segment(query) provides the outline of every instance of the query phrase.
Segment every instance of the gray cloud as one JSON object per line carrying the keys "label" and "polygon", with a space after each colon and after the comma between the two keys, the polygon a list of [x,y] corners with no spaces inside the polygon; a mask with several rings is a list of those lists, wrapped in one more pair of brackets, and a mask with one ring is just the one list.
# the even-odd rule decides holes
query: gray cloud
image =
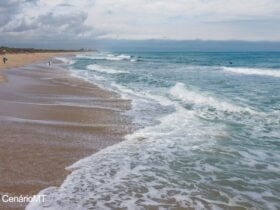
{"label": "gray cloud", "polygon": [[72,7],[74,5],[66,3],[61,3],[63,4],[58,4],[58,6],[65,7]]}
{"label": "gray cloud", "polygon": [[87,18],[87,13],[83,12],[66,14],[58,15],[52,12],[47,14],[46,14],[39,17],[39,21],[43,24],[48,25],[60,27],[59,26],[67,25],[67,27],[75,27],[84,24],[84,23]]}
{"label": "gray cloud", "polygon": [[14,28],[5,30],[8,32],[10,31],[17,32],[22,32],[35,29],[39,28],[40,24],[39,21],[35,20],[35,19],[30,21],[29,19],[29,21],[24,18],[19,24],[19,25]]}
{"label": "gray cloud", "polygon": [[83,12],[73,13],[60,14],[56,14],[53,12],[49,12],[49,13],[36,17],[28,18],[24,17],[20,19],[17,23],[9,27],[3,29],[4,32],[22,32],[37,29],[39,29],[43,31],[47,28],[49,29],[49,33],[52,34],[56,32],[56,31],[81,33],[83,32],[90,31],[92,27],[86,26],[84,25],[85,21],[87,18],[87,13]]}
{"label": "gray cloud", "polygon": [[125,0],[19,0],[0,0],[0,40],[14,40],[19,43],[35,42],[63,42],[67,43],[76,42],[84,43],[84,40],[103,39],[125,39],[130,40],[165,39],[185,40],[190,39],[217,40],[229,40],[233,39],[238,40],[280,40],[280,28],[278,27],[280,8],[280,0],[227,0],[226,4],[224,0],[171,0]]}
{"label": "gray cloud", "polygon": [[87,18],[87,13],[83,12],[72,13],[62,14],[56,14],[52,12],[38,17],[37,21],[38,25],[40,25],[39,31],[44,33],[45,38],[46,37],[51,37],[55,36],[62,39],[66,38],[73,39],[77,39],[77,37],[87,34],[87,33],[92,34],[93,32],[93,27],[92,27],[85,25],[85,22]]}
{"label": "gray cloud", "polygon": [[19,6],[18,6],[17,2],[13,2],[4,0],[0,2],[0,27],[1,27],[7,24],[18,11],[19,10]]}
{"label": "gray cloud", "polygon": [[3,10],[8,14],[10,9],[13,13],[10,14],[0,26],[0,38],[7,39],[7,37],[14,38],[20,38],[22,41],[27,40],[51,40],[49,41],[58,40],[64,40],[78,39],[82,37],[100,35],[92,26],[86,25],[85,21],[89,18],[87,13],[76,8],[72,5],[68,3],[62,3],[54,4],[50,7],[45,6],[47,1],[41,0],[25,0],[22,5],[16,4],[20,2],[16,0],[12,2],[1,3]]}
{"label": "gray cloud", "polygon": [[0,27],[2,27],[6,25],[18,14],[22,12],[23,7],[27,4],[33,4],[37,2],[39,0],[1,0],[0,5]]}

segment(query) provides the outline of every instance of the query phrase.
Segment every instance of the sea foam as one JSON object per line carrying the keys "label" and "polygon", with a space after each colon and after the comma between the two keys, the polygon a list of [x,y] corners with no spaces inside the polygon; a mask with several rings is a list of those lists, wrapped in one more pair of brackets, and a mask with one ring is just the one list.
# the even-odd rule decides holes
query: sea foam
{"label": "sea foam", "polygon": [[55,57],[54,59],[59,61],[63,63],[63,64],[72,65],[76,62],[73,60],[73,59],[65,57]]}
{"label": "sea foam", "polygon": [[[107,148],[87,158],[81,160],[67,168],[71,172],[61,186],[47,188],[39,193],[48,195],[46,204],[30,203],[26,210],[55,209],[162,209],[192,208],[197,209],[227,209],[236,208],[245,209],[249,208],[258,209],[278,209],[279,197],[279,191],[276,186],[279,181],[279,155],[276,151],[279,137],[279,107],[277,103],[264,111],[275,110],[271,113],[264,112],[253,104],[259,101],[259,97],[253,97],[247,90],[246,82],[241,84],[239,80],[232,81],[228,73],[235,73],[216,66],[210,66],[196,68],[190,67],[188,72],[184,72],[186,62],[179,65],[183,67],[177,71],[170,70],[174,65],[160,66],[160,70],[151,65],[151,59],[146,60],[146,55],[142,57],[143,62],[134,63],[124,62],[116,62],[113,71],[104,70],[104,66],[113,66],[111,61],[129,58],[113,58],[120,55],[109,55],[100,53],[94,56],[101,60],[90,61],[93,57],[89,56],[89,60],[77,59],[82,64],[97,63],[103,70],[77,70],[83,76],[91,79],[97,75],[104,77],[100,83],[106,88],[111,88],[132,101],[133,107],[131,111],[136,113],[135,118],[139,118],[141,129],[125,137],[125,141]],[[225,86],[213,84],[218,77],[221,81],[236,82],[236,85],[246,85],[234,95],[220,90]],[[258,88],[265,88],[272,83],[275,90],[274,96],[277,101],[277,80],[265,77],[263,82],[268,79],[265,87],[261,84]],[[169,82],[156,85],[144,79],[134,79],[135,76],[147,77],[147,71],[150,78],[157,80],[162,79]],[[123,65],[133,75],[118,75],[115,71]],[[143,122],[154,119],[158,122],[151,124]],[[200,78],[209,79],[207,83],[200,83]],[[208,63],[212,63],[213,59],[210,54]],[[160,62],[164,63],[167,59],[165,55]],[[255,102],[247,103],[246,97]],[[270,89],[265,89],[264,93],[271,93]],[[154,101],[158,102],[162,106],[155,106]],[[245,81],[254,78],[242,77]],[[262,108],[267,107],[269,103],[265,103]],[[264,95],[265,102],[269,96]],[[130,76],[131,80],[122,76]],[[256,76],[256,84],[260,80]]]}
{"label": "sea foam", "polygon": [[241,107],[217,98],[206,93],[202,93],[201,91],[192,90],[187,88],[184,83],[177,82],[175,86],[173,86],[170,90],[170,94],[174,97],[185,102],[197,105],[204,105],[214,108],[218,110],[232,112],[254,112],[254,111],[247,107]]}
{"label": "sea foam", "polygon": [[239,74],[251,75],[266,76],[276,77],[280,77],[280,70],[263,69],[257,68],[247,68],[241,67],[243,68],[234,67],[236,68],[230,67],[225,67],[222,69],[226,72],[234,73]]}
{"label": "sea foam", "polygon": [[126,71],[118,70],[110,68],[103,67],[99,65],[95,64],[90,64],[92,65],[88,65],[87,68],[88,70],[92,70],[103,73],[112,74],[129,73]]}
{"label": "sea foam", "polygon": [[134,59],[129,55],[122,54],[118,55],[112,54],[101,53],[98,53],[94,54],[85,54],[77,55],[76,57],[81,59],[85,59],[100,60],[116,61],[120,61],[127,60],[132,61],[136,60]]}
{"label": "sea foam", "polygon": [[[41,209],[112,209],[116,208],[141,210],[146,209],[150,206],[160,206],[166,203],[165,208],[171,208],[175,206],[187,207],[190,206],[199,207],[191,198],[191,194],[197,192],[185,189],[183,181],[175,178],[178,174],[174,174],[169,168],[173,161],[177,159],[179,154],[192,154],[192,150],[201,149],[212,143],[209,136],[213,136],[217,129],[200,129],[191,111],[187,111],[182,108],[178,107],[177,111],[167,116],[161,118],[161,123],[155,126],[142,129],[130,135],[126,136],[126,141],[107,148],[87,158],[80,160],[68,168],[72,172],[63,183],[60,187],[51,187],[39,192],[43,195],[47,195],[46,204],[30,203],[26,210]],[[217,168],[208,164],[205,169],[209,173]],[[189,141],[183,139],[188,137]]]}

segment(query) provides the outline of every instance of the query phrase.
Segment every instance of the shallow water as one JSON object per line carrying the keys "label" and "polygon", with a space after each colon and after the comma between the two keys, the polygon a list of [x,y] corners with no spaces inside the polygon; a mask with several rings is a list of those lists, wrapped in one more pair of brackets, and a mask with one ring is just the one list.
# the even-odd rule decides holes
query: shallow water
{"label": "shallow water", "polygon": [[[73,171],[59,188],[48,188],[40,193],[48,195],[48,199],[44,206],[53,209],[280,209],[280,203],[280,97],[280,53],[94,53],[85,55],[79,55],[70,62],[72,73],[106,88],[118,92],[122,97],[132,99],[133,108],[125,114],[132,116],[138,129],[135,133],[126,136],[126,140],[80,161],[69,167]],[[30,203],[28,209],[40,209],[40,207]]]}

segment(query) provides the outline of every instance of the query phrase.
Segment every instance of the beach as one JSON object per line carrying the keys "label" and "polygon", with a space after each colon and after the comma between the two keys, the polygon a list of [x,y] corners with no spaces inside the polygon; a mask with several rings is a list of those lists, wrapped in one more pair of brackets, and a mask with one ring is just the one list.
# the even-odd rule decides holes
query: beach
{"label": "beach", "polygon": [[0,210],[209,210],[280,210],[280,29],[279,24],[280,0],[223,1],[219,0],[177,0],[173,1],[151,0],[123,1],[85,0],[1,0],[0,6]]}
{"label": "beach", "polygon": [[[1,175],[0,186],[1,195],[35,195],[47,197],[44,202],[31,202],[26,206],[26,210],[110,209],[279,209],[279,117],[280,112],[279,53],[199,53],[177,52],[172,53],[158,52],[149,53],[143,52],[93,52],[70,56],[58,56],[49,67],[47,60],[2,71],[5,81],[0,84],[0,170]],[[0,209],[23,209],[27,203],[17,205],[7,205],[2,203]]]}
{"label": "beach", "polygon": [[41,53],[8,53],[4,55],[0,56],[2,57],[4,56],[9,59],[8,60],[6,64],[3,63],[1,58],[0,67],[0,69],[12,68],[19,67],[36,62],[42,61],[46,61],[46,62],[50,59],[55,56],[60,56],[73,55],[77,53],[75,52],[43,52]]}
{"label": "beach", "polygon": [[[37,62],[43,61],[48,62],[52,57],[62,55],[72,55],[76,53],[74,52],[43,52],[41,53],[9,53],[1,55],[0,70],[2,69],[6,69],[18,67]],[[1,74],[1,70],[0,73],[0,82],[4,82],[6,81],[5,77]],[[3,57],[5,57],[8,59],[7,63],[4,64],[2,60]]]}
{"label": "beach", "polygon": [[[45,53],[36,53],[23,55],[8,55],[9,60],[6,66],[1,63],[0,68],[10,68],[1,71],[0,86],[0,158],[1,166],[0,195],[18,196],[22,195],[31,196],[35,195],[41,190],[50,186],[59,186],[70,171],[64,169],[75,162],[123,139],[123,136],[129,132],[130,119],[121,113],[130,108],[130,101],[121,99],[118,95],[100,88],[81,79],[71,76],[61,65],[58,61],[54,62],[50,68],[47,64],[47,60],[59,54]],[[5,203],[0,202],[0,209],[24,209],[26,203],[17,204]]]}
{"label": "beach", "polygon": [[26,210],[44,210],[46,206],[50,209],[64,210],[75,209],[131,209],[135,210],[154,209],[279,209],[279,162],[279,117],[280,112],[279,53],[212,53],[164,52],[93,52],[95,53],[81,54],[68,60],[72,74],[92,82],[104,88],[113,90],[125,98],[131,100],[132,108],[125,114],[131,117],[138,129],[125,136],[125,140],[106,148],[69,166],[71,172],[59,187],[47,187],[39,195],[46,195],[47,199],[45,203],[30,203]]}

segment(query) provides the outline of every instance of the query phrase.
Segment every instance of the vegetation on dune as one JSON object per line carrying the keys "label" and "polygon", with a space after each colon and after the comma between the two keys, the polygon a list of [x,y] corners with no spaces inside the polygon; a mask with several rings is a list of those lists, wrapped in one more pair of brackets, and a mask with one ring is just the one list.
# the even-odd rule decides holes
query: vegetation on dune
{"label": "vegetation on dune", "polygon": [[42,53],[47,52],[45,53],[56,52],[71,52],[76,51],[81,52],[92,51],[84,48],[78,50],[76,49],[68,50],[56,49],[58,50],[48,49],[43,49],[27,48],[11,48],[2,46],[1,48],[0,46],[0,54],[11,53]]}

